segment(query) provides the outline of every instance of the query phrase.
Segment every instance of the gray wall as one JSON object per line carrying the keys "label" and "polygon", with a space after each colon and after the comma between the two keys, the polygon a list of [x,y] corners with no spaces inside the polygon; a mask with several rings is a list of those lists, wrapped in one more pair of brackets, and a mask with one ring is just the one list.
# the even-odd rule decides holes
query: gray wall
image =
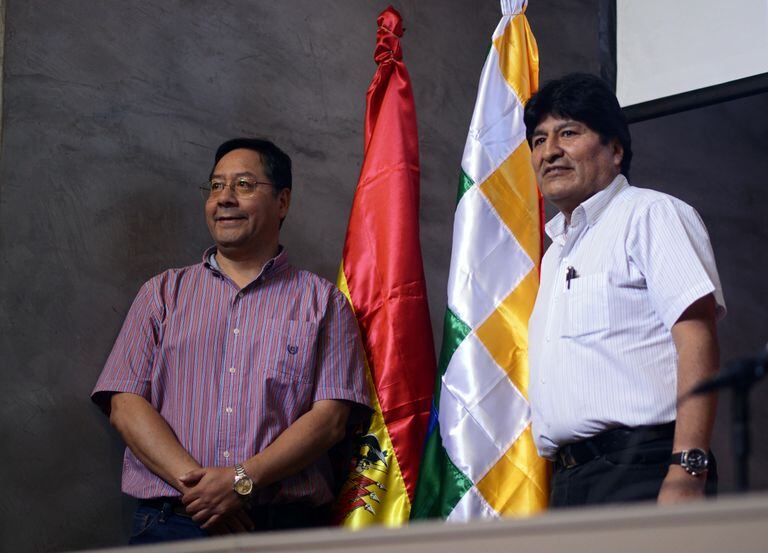
{"label": "gray wall", "polygon": [[[0,405],[0,443],[4,444],[0,474],[0,551],[45,551],[122,544],[132,505],[119,492],[122,443],[87,398],[137,289],[147,278],[168,267],[195,263],[209,242],[196,187],[206,177],[215,145],[234,134],[270,136],[293,156],[295,168],[294,202],[282,235],[294,262],[333,280],[339,263],[348,213],[361,161],[364,94],[374,70],[372,58],[377,16],[387,1],[259,1],[147,0],[143,2],[7,0],[2,151],[0,161],[0,378],[5,400]],[[764,95],[635,125],[633,183],[674,193],[698,208],[710,230],[731,315],[720,325],[724,361],[757,350],[768,337],[765,295],[768,194],[764,191],[768,165],[768,96]],[[422,157],[422,241],[437,343],[444,305],[457,174],[482,63],[499,16],[498,0],[403,0],[398,3],[407,31],[402,43],[415,88]],[[528,15],[540,45],[543,80],[573,70],[597,71],[597,1],[533,0]],[[716,441],[725,489],[732,487],[727,436],[728,411],[723,409],[718,417]],[[762,386],[755,394],[754,416],[765,421],[768,390]],[[755,461],[752,476],[757,487],[768,488],[764,462]],[[766,458],[768,439],[755,435],[756,455]]]}

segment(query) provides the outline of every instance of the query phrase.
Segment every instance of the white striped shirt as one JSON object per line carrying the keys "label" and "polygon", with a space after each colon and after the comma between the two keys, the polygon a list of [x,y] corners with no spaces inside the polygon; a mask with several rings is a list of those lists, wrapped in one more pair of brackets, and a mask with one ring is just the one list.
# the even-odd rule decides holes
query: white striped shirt
{"label": "white striped shirt", "polygon": [[[697,212],[682,201],[660,192],[630,186],[621,174],[608,187],[585,201],[572,212],[570,226],[560,213],[547,224],[546,231],[553,241],[542,261],[541,284],[529,324],[530,395],[534,438],[540,455],[551,458],[559,446],[586,438],[613,427],[661,424],[676,418],[677,356],[670,327],[695,300],[714,292],[719,320],[726,312],[709,236]],[[570,267],[576,278],[566,279]]]}

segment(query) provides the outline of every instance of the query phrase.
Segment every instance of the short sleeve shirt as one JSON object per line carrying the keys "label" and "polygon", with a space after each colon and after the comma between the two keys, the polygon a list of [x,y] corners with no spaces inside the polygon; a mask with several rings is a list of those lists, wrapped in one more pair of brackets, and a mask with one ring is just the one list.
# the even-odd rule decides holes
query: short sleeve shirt
{"label": "short sleeve shirt", "polygon": [[540,453],[549,458],[562,445],[592,436],[611,427],[662,424],[676,419],[677,355],[670,329],[687,307],[703,296],[714,294],[719,318],[725,314],[725,305],[708,233],[696,211],[682,201],[662,193],[630,186],[621,174],[607,188],[583,202],[572,214],[569,226],[561,213],[546,225],[553,242],[542,260],[541,284],[529,324],[530,392],[534,438]]}
{"label": "short sleeve shirt", "polygon": [[[203,263],[162,273],[146,283],[136,297],[91,397],[107,411],[110,392],[135,392],[151,403],[168,423],[183,447],[203,466],[234,466],[264,449],[319,400],[336,399],[368,405],[363,356],[355,318],[344,296],[330,283],[312,273],[291,267],[284,250],[265,266],[259,278],[241,290],[210,261],[214,248],[206,252]],[[320,505],[332,500],[332,481],[328,459],[324,456],[301,472],[257,493],[256,503],[304,501]],[[177,496],[179,492],[148,470],[127,448],[123,468],[123,492],[138,498]]]}

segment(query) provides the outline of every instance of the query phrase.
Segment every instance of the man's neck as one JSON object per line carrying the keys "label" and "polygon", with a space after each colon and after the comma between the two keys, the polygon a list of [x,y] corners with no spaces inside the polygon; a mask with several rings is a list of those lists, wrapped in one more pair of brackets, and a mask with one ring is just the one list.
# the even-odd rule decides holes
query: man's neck
{"label": "man's neck", "polygon": [[236,283],[239,288],[243,288],[252,282],[259,276],[267,262],[278,254],[279,247],[276,243],[274,246],[262,251],[254,252],[247,252],[225,251],[227,249],[217,248],[216,261],[221,271]]}

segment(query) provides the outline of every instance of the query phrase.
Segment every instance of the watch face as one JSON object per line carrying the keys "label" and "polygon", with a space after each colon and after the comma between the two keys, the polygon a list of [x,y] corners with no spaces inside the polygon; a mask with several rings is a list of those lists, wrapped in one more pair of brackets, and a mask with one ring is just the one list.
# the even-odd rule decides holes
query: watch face
{"label": "watch face", "polygon": [[244,477],[237,480],[234,485],[234,490],[240,495],[249,495],[252,491],[253,487],[253,483],[251,479],[247,477]]}
{"label": "watch face", "polygon": [[702,449],[691,449],[686,452],[684,468],[693,474],[698,474],[703,472],[707,469],[708,463],[708,455]]}

